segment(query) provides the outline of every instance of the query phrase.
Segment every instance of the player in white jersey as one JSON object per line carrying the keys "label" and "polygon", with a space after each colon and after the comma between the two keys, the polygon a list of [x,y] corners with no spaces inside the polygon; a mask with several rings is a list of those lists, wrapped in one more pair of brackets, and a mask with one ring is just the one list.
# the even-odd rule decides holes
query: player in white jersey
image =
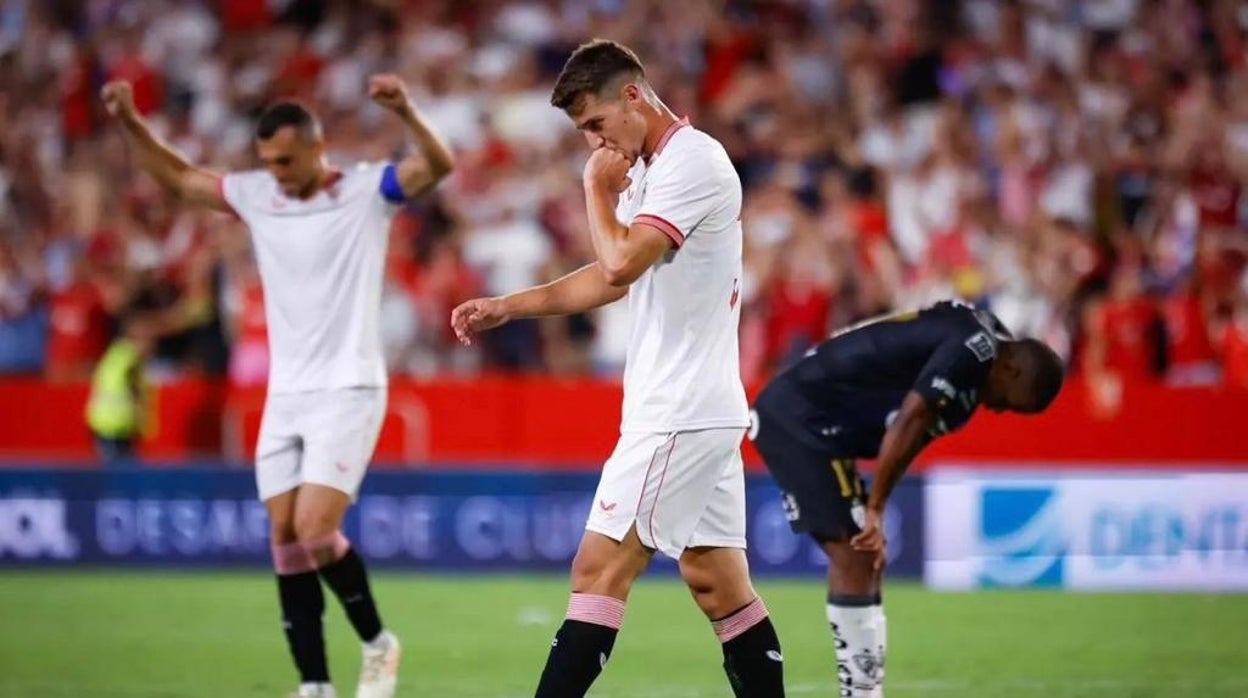
{"label": "player in white jersey", "polygon": [[400,650],[397,638],[382,626],[364,566],[340,528],[373,453],[386,408],[386,377],[379,326],[384,263],[390,223],[398,204],[433,187],[453,168],[452,154],[415,109],[400,78],[382,74],[369,79],[369,97],[402,118],[421,149],[397,163],[373,163],[339,171],[328,164],[318,119],[298,103],[284,102],[269,107],[257,122],[256,151],[265,169],[221,175],[195,166],[156,137],[135,109],[129,83],[111,82],[101,92],[108,111],[120,121],[142,167],[186,203],[237,215],[249,228],[263,286],[271,357],[271,373],[256,457],[257,488],[270,517],[272,549],[286,636],[302,681],[297,696],[333,697],[324,648],[322,578],[340,600],[363,645],[364,662],[356,694],[359,698],[388,698],[394,694]]}
{"label": "player in white jersey", "polygon": [[594,149],[582,176],[596,261],[550,284],[501,297],[474,299],[453,310],[452,324],[462,342],[512,319],[583,312],[628,297],[631,327],[624,379],[623,420],[619,442],[605,465],[571,575],[572,592],[566,619],[556,636],[536,692],[537,698],[577,698],[584,696],[610,656],[632,584],[643,573],[656,549],[678,560],[683,578],[721,640],[729,682],[738,698],[773,698],[783,695],[782,658],[778,640],[763,603],[751,585],[745,553],[745,500],[740,444],[749,420],[738,360],[739,297],[742,269],[741,183],[725,151],[716,140],[673,115],[647,83],[643,66],[632,51],[612,41],[595,40],[575,50],[557,81],[551,102],[569,115]]}

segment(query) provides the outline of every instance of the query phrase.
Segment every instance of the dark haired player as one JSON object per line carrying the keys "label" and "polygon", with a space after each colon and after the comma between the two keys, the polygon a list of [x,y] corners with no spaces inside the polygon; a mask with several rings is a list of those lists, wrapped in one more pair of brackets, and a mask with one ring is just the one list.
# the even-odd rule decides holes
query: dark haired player
{"label": "dark haired player", "polygon": [[[768,383],[755,402],[750,437],[783,492],[785,508],[794,532],[812,535],[828,556],[827,618],[834,634],[841,696],[851,698],[881,697],[887,635],[881,594],[884,542],[881,518],[888,497],[909,464],[932,439],[961,428],[980,404],[994,411],[1032,414],[1044,411],[1060,391],[1064,374],[1062,359],[1037,339],[1013,339],[995,315],[964,303],[945,301],[916,312],[891,315],[847,328],[816,347]],[[868,495],[854,465],[858,458],[878,458],[877,473]]]}
{"label": "dark haired player", "polygon": [[111,82],[101,89],[106,109],[120,122],[141,166],[183,202],[237,215],[249,229],[264,291],[272,369],[256,455],[257,485],[270,517],[272,550],[286,636],[301,679],[298,697],[331,698],[336,695],[328,674],[322,622],[324,603],[321,580],[335,593],[363,644],[363,664],[356,695],[360,698],[391,698],[395,689],[400,648],[397,638],[382,626],[362,561],[339,529],[369,464],[386,410],[387,382],[380,337],[380,304],[388,233],[397,205],[432,188],[453,169],[452,154],[416,110],[401,80],[390,74],[370,78],[368,96],[403,119],[420,150],[396,163],[363,163],[344,171],[333,168],[326,159],[324,138],[317,117],[296,102],[271,105],[259,118],[254,146],[264,169],[221,174],[197,167],[156,137],[135,108],[129,83]]}

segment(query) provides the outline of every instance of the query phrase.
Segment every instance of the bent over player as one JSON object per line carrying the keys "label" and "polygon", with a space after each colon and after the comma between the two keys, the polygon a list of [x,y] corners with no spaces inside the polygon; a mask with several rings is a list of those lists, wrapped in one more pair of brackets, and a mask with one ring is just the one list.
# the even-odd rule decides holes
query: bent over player
{"label": "bent over player", "polygon": [[742,698],[775,698],[783,695],[781,649],[765,607],[751,585],[745,554],[745,510],[743,468],[739,448],[748,420],[748,407],[739,374],[738,344],[739,292],[742,271],[741,184],[724,148],[713,138],[676,118],[654,93],[634,52],[616,43],[598,40],[580,46],[570,57],[556,83],[551,102],[571,117],[594,149],[584,169],[583,182],[596,261],[552,283],[506,296],[472,300],[454,309],[451,322],[462,341],[514,318],[580,313],[628,296],[631,328],[624,375],[623,418],[619,443],[605,464],[587,525],[572,567],[571,595],[566,618],[556,635],[536,692],[537,698],[577,698],[584,696],[607,662],[623,619],[630,589],[657,550],[679,561],[681,575],[721,641],[726,671],[735,694]]}
{"label": "bent over player", "polygon": [[363,665],[356,694],[361,698],[388,698],[394,694],[400,650],[398,641],[381,623],[363,563],[339,528],[369,465],[386,409],[387,383],[380,338],[380,301],[389,228],[398,204],[435,186],[452,168],[452,154],[421,118],[398,77],[380,74],[369,79],[369,97],[402,118],[421,149],[396,164],[368,163],[340,172],[329,165],[318,119],[301,105],[287,102],[270,106],[259,118],[254,145],[265,169],[221,175],[195,166],[154,136],[146,122],[136,112],[129,83],[106,84],[101,93],[109,113],[118,119],[143,168],[186,203],[236,214],[249,229],[263,287],[272,367],[256,455],[257,488],[270,517],[272,550],[286,637],[301,679],[298,697],[334,697],[328,673],[322,628],[323,600],[321,580],[336,594],[363,644]]}
{"label": "bent over player", "polygon": [[[793,531],[812,535],[828,556],[827,618],[834,634],[841,697],[882,697],[886,636],[881,591],[884,541],[881,516],[890,493],[915,456],[933,439],[964,426],[980,403],[997,412],[1039,413],[1049,405],[1060,390],[1064,377],[1062,360],[1048,347],[1035,339],[1014,340],[994,315],[960,302],[941,302],[920,311],[891,315],[850,327],[810,350],[804,358],[775,377],[756,398],[751,438],[781,490]],[[878,457],[877,474],[867,497],[854,459]]]}

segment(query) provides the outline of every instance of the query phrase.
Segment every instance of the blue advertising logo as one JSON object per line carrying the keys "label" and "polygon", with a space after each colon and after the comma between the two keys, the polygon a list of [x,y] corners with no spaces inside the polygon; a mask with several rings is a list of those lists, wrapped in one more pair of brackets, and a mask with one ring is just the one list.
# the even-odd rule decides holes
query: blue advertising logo
{"label": "blue advertising logo", "polygon": [[1050,487],[989,487],[982,490],[980,531],[983,559],[980,582],[985,586],[1013,587],[1030,585],[1061,586],[1064,576],[1066,540],[1054,490]]}

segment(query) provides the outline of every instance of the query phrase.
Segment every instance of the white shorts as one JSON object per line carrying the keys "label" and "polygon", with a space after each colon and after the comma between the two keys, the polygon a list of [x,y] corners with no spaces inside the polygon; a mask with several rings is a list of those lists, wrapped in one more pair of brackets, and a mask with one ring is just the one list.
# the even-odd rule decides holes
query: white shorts
{"label": "white shorts", "polygon": [[675,559],[688,547],[716,547],[745,548],[746,517],[743,468],[740,446],[745,431],[739,427],[658,434],[624,433],[604,467],[585,529],[620,541],[635,523],[639,538],[646,547],[658,550]]}
{"label": "white shorts", "polygon": [[267,396],[256,451],[256,478],[260,500],[266,500],[307,483],[322,485],[342,491],[354,499],[373,454],[386,410],[387,392],[385,388],[352,388]]}

